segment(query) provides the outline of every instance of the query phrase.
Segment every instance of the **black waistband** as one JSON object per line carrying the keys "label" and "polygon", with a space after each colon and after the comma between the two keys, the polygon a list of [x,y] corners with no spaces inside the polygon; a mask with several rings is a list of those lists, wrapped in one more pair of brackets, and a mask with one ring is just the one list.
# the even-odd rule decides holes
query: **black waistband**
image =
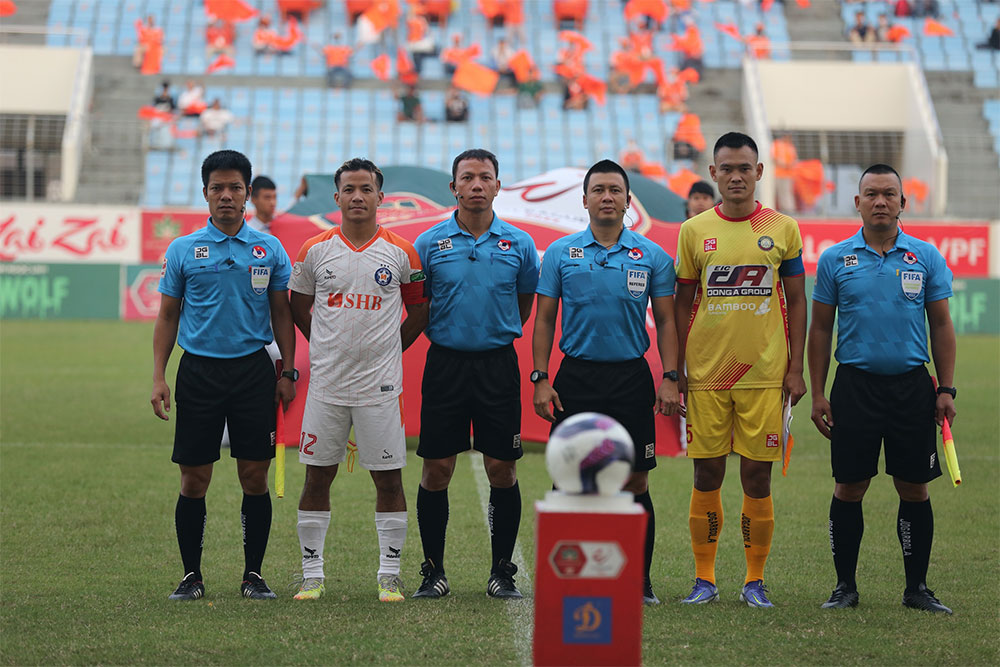
{"label": "black waistband", "polygon": [[630,368],[640,366],[648,366],[645,357],[640,357],[622,361],[605,361],[587,360],[566,355],[563,359],[562,363],[584,367],[588,366],[598,368]]}
{"label": "black waistband", "polygon": [[464,359],[483,359],[508,354],[514,351],[513,343],[501,347],[484,350],[458,350],[430,342],[430,348],[437,352]]}
{"label": "black waistband", "polygon": [[247,355],[238,357],[213,357],[195,354],[187,351],[184,352],[184,356],[191,358],[192,360],[210,362],[217,362],[221,363],[228,362],[237,362],[245,360],[249,360],[263,353],[263,354],[267,355],[266,348],[260,348],[260,349]]}
{"label": "black waistband", "polygon": [[927,374],[926,366],[920,365],[902,373],[889,375],[875,373],[867,371],[850,364],[839,364],[838,371],[842,368],[847,372],[868,378],[888,380],[891,379],[903,379],[921,377]]}

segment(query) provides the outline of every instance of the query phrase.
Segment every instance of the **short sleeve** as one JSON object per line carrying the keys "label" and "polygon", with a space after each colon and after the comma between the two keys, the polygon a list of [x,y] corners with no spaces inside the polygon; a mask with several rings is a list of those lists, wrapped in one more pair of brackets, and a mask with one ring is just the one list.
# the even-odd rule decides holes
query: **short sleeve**
{"label": "short sleeve", "polygon": [[283,291],[287,290],[292,268],[288,255],[280,243],[274,243],[272,249],[275,258],[275,262],[269,285],[269,291]]}
{"label": "short sleeve", "polygon": [[159,292],[168,296],[180,299],[184,295],[185,284],[182,263],[181,239],[175,239],[168,247],[162,264],[160,281],[158,287]]}
{"label": "short sleeve", "polygon": [[661,250],[655,254],[656,260],[653,268],[652,285],[650,291],[650,297],[656,297],[669,296],[675,294],[675,288],[676,276],[672,258],[664,251]]}
{"label": "short sleeve", "polygon": [[689,223],[682,223],[678,237],[676,267],[675,272],[677,280],[688,282],[699,282],[701,275],[701,269],[696,265],[693,249],[693,234],[692,229]]}
{"label": "short sleeve", "polygon": [[927,252],[928,274],[925,303],[950,298],[953,294],[952,282],[953,278],[953,273],[947,265],[946,261],[937,248],[930,246]]}
{"label": "short sleeve", "polygon": [[402,274],[400,279],[402,298],[405,305],[414,305],[426,302],[425,289],[425,275],[419,255],[414,246],[407,244],[401,246],[404,251],[406,264],[403,268]]}
{"label": "short sleeve", "polygon": [[559,298],[562,292],[561,287],[561,273],[560,268],[562,251],[565,244],[557,241],[549,246],[544,255],[541,262],[540,274],[536,290],[538,294],[555,298]]}
{"label": "short sleeve", "polygon": [[834,248],[829,248],[822,253],[817,265],[817,271],[812,295],[812,299],[821,303],[834,306],[837,305],[838,295],[838,287],[836,283],[834,272]]}
{"label": "short sleeve", "polygon": [[789,219],[786,243],[786,249],[779,268],[779,275],[783,277],[797,276],[805,274],[804,264],[802,258],[803,248],[800,231],[796,221]]}
{"label": "short sleeve", "polygon": [[314,246],[308,243],[300,249],[299,257],[291,271],[291,277],[288,283],[288,288],[297,293],[311,295],[315,294],[315,277],[313,263],[313,259],[309,251]]}
{"label": "short sleeve", "polygon": [[425,232],[420,234],[414,243],[414,248],[420,262],[424,276],[422,283],[423,292],[425,296],[429,298],[431,293],[430,290],[431,277],[428,268],[429,233]]}
{"label": "short sleeve", "polygon": [[534,294],[538,286],[540,267],[537,249],[532,238],[528,234],[524,234],[523,238],[518,240],[521,247],[521,266],[517,278],[517,292],[520,294]]}

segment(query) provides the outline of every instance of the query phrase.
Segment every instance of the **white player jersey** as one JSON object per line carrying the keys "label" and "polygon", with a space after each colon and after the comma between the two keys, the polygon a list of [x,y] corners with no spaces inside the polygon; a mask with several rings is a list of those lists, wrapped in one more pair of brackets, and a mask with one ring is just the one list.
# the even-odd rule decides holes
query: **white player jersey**
{"label": "white player jersey", "polygon": [[310,338],[310,397],[330,404],[352,406],[380,404],[402,392],[402,369],[400,328],[403,306],[427,301],[423,293],[424,275],[419,257],[410,242],[381,227],[370,241],[360,248],[354,247],[336,227],[312,238],[301,247],[289,284],[291,291],[314,296]]}

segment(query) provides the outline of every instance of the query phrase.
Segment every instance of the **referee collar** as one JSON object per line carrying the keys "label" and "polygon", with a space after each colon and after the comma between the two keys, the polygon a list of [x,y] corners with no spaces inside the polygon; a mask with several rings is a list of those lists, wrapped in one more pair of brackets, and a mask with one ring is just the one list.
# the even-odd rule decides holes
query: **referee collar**
{"label": "referee collar", "polygon": [[450,237],[458,235],[463,235],[472,238],[475,245],[483,241],[485,237],[491,234],[498,236],[502,236],[503,226],[504,222],[493,211],[493,217],[486,234],[482,235],[479,239],[474,239],[471,234],[460,227],[457,220],[457,209],[452,214],[448,221],[446,228],[447,236]]}
{"label": "referee collar", "polygon": [[[623,248],[631,249],[637,245],[636,241],[639,236],[637,233],[623,226],[616,244],[606,250],[609,254]],[[594,244],[603,249],[604,247],[594,236],[590,225],[588,224],[583,231],[583,235],[584,247]]]}
{"label": "referee collar", "polygon": [[[910,241],[910,237],[904,233],[903,229],[900,226],[893,248],[886,253],[887,255],[897,248],[904,251],[912,250],[913,246]],[[863,249],[870,248],[865,239],[863,233],[863,225],[852,238],[852,249]]]}

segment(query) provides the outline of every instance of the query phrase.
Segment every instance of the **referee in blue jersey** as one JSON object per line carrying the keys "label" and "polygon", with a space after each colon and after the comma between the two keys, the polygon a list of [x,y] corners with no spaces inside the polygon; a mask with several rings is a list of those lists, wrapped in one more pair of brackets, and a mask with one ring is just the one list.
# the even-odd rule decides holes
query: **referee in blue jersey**
{"label": "referee in blue jersey", "polygon": [[[624,227],[623,220],[630,203],[629,179],[623,168],[611,160],[602,160],[591,167],[584,179],[583,204],[591,219],[588,228],[553,242],[546,250],[539,281],[533,344],[534,407],[537,414],[556,425],[569,416],[588,411],[604,413],[619,421],[628,431],[636,448],[636,462],[624,490],[632,492],[648,514],[645,560],[644,603],[659,604],[652,588],[649,572],[655,537],[654,509],[648,491],[648,471],[656,466],[654,414],[672,415],[680,411],[676,368],[677,348],[673,301],[675,274],[671,257],[654,242]],[[646,328],[647,304],[652,306],[659,355],[665,372],[657,390],[644,355],[650,343]],[[560,298],[563,306],[560,348],[565,356],[551,385],[547,374]]]}
{"label": "referee in blue jersey", "polygon": [[[211,213],[205,228],[174,240],[167,249],[159,283],[161,301],[153,336],[154,369],[151,401],[155,415],[166,421],[171,407],[170,391],[165,378],[167,362],[176,341],[184,350],[176,376],[176,424],[172,460],[180,466],[181,487],[175,510],[175,525],[185,576],[169,599],[188,600],[203,597],[201,557],[206,517],[206,497],[215,461],[219,460],[223,429],[228,419],[232,458],[237,458],[237,469],[244,496],[241,509],[245,562],[241,594],[257,600],[276,597],[260,575],[271,526],[271,505],[267,480],[268,466],[275,453],[275,405],[280,401],[286,406],[295,397],[294,334],[286,287],[291,273],[290,260],[276,237],[252,230],[244,221],[244,212],[250,192],[251,164],[243,154],[227,149],[210,154],[202,164],[203,193]],[[276,382],[273,364],[264,348],[272,339],[272,329],[286,370]]]}
{"label": "referee in blue jersey", "polygon": [[474,448],[481,452],[491,489],[489,503],[492,565],[486,591],[493,598],[522,598],[513,578],[518,568],[511,561],[521,516],[521,499],[516,474],[516,461],[522,456],[521,433],[520,375],[513,340],[521,336],[523,325],[530,313],[538,278],[539,259],[532,237],[496,216],[491,206],[500,189],[497,158],[487,150],[471,149],[453,159],[451,188],[458,206],[453,216],[422,233],[414,244],[426,273],[425,293],[430,299],[429,323],[424,333],[431,342],[423,375],[420,437],[417,454],[424,459],[417,499],[417,516],[425,558],[421,571],[423,581],[413,597],[441,598],[450,592],[443,562],[449,509],[448,488],[456,463],[457,454],[470,448],[470,423],[474,437]]}
{"label": "referee in blue jersey", "polygon": [[[829,533],[838,583],[823,608],[855,607],[859,601],[855,573],[864,526],[862,500],[876,471],[883,441],[886,473],[892,476],[898,497],[897,533],[902,549],[906,585],[902,605],[932,612],[951,613],[925,585],[933,536],[933,517],[927,483],[941,475],[936,445],[936,426],[954,419],[956,339],[947,301],[952,294],[952,274],[935,246],[907,235],[899,227],[899,215],[905,205],[900,176],[891,166],[876,163],[862,174],[855,202],[864,224],[857,234],[825,250],[818,263],[808,347],[808,359],[812,389],[812,420],[822,434],[831,441],[831,460],[835,486],[829,513]],[[839,362],[829,401],[825,395],[835,314],[838,323],[836,357]],[[936,392],[925,365],[929,361],[925,317],[929,327],[931,351],[939,383]]]}

